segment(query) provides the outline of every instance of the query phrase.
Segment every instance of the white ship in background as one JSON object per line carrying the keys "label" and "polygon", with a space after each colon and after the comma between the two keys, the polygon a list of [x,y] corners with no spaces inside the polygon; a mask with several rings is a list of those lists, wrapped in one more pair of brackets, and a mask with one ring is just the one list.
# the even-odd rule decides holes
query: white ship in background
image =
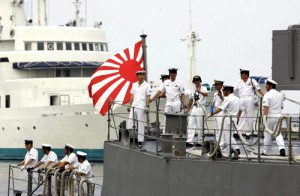
{"label": "white ship in background", "polygon": [[24,139],[29,138],[33,139],[35,148],[40,148],[41,143],[50,143],[59,156],[63,156],[63,148],[65,143],[70,143],[78,149],[86,151],[89,155],[89,159],[96,160],[102,160],[103,141],[107,138],[107,117],[101,117],[95,110],[89,97],[87,87],[92,73],[113,54],[108,51],[105,32],[99,23],[93,27],[80,27],[79,12],[80,1],[75,0],[76,14],[76,20],[71,21],[65,26],[47,26],[46,4],[45,0],[36,0],[36,18],[27,20],[25,13],[23,0],[0,0],[0,129],[1,133],[0,146],[0,159],[7,159],[23,158],[24,154]]}

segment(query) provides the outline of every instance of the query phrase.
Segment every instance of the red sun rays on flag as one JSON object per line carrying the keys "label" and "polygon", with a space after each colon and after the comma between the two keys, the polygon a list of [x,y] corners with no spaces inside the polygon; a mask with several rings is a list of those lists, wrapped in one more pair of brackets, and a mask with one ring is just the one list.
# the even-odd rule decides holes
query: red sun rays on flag
{"label": "red sun rays on flag", "polygon": [[143,70],[142,64],[143,60],[142,41],[139,41],[134,45],[113,56],[110,58],[98,68],[92,76],[89,86],[89,93],[93,100],[93,104],[98,111],[101,115],[105,115],[108,110],[108,101],[110,100],[119,101],[123,104],[129,103],[130,97],[130,92],[133,83],[137,82],[136,71]]}

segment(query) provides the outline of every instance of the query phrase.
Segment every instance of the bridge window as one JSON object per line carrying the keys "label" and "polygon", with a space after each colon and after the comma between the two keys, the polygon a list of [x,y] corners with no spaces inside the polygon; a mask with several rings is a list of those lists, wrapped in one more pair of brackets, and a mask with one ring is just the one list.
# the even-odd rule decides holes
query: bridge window
{"label": "bridge window", "polygon": [[99,45],[97,44],[95,44],[95,51],[99,51]]}
{"label": "bridge window", "polygon": [[87,50],[87,43],[82,43],[82,50],[85,51]]}
{"label": "bridge window", "polygon": [[44,50],[44,42],[38,42],[37,45],[37,49],[40,50]]}
{"label": "bridge window", "polygon": [[72,43],[71,42],[67,42],[66,45],[66,50],[72,50]]}
{"label": "bridge window", "polygon": [[89,43],[89,50],[92,51],[94,50],[93,44],[91,43]]}
{"label": "bridge window", "polygon": [[75,49],[76,50],[80,50],[80,44],[78,43],[74,43]]}
{"label": "bridge window", "polygon": [[25,50],[27,51],[32,50],[32,43],[30,42],[25,42]]}
{"label": "bridge window", "polygon": [[10,108],[10,95],[5,95],[5,108]]}
{"label": "bridge window", "polygon": [[57,42],[57,50],[63,50],[63,43],[61,42]]}

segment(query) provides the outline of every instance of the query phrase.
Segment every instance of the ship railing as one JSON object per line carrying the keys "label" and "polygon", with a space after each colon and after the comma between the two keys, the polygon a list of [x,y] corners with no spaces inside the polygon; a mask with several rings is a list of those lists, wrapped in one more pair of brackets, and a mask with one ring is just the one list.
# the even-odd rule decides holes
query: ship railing
{"label": "ship railing", "polygon": [[9,169],[8,186],[8,195],[12,194],[15,195],[22,195],[20,194],[25,193],[28,195],[38,195],[31,192],[34,192],[32,191],[40,187],[42,183],[42,176],[38,174],[36,174],[32,172],[26,172],[25,170],[21,170],[21,168],[13,165],[9,165]]}
{"label": "ship railing", "polygon": [[53,196],[64,196],[62,195],[70,196],[74,195],[89,196],[100,194],[102,186],[101,185],[85,179],[81,178],[81,176],[69,170],[62,171],[55,168],[46,170],[46,171],[38,169],[37,171],[33,170],[28,172],[20,170],[22,169],[13,165],[9,165],[8,191],[8,195],[14,195],[18,196],[24,193],[28,196],[34,195]]}
{"label": "ship railing", "polygon": [[[193,129],[197,132],[203,131],[203,141],[221,141],[216,139],[216,132],[221,131],[214,127],[213,118],[207,118],[206,115],[200,116],[203,122],[201,128],[196,127],[184,127],[178,128],[178,123],[182,123],[182,119],[188,117],[182,114],[185,113],[177,114],[180,116],[178,122],[166,124],[160,122],[165,113],[158,109],[154,110],[145,109],[146,117],[146,121],[137,120],[135,116],[133,116],[133,126],[129,130],[126,126],[126,123],[129,119],[129,113],[120,115],[120,113],[115,114],[111,109],[109,113],[108,130],[114,129],[118,138],[119,144],[132,148],[139,149],[137,143],[137,138],[139,134],[137,130],[138,123],[142,123],[146,124],[145,129],[145,134],[140,134],[149,140],[154,140],[156,145],[154,151],[149,150],[149,152],[165,156],[182,156],[189,155],[188,157],[197,158],[204,157],[203,152],[193,153],[191,157],[189,152],[185,153],[177,153],[176,148],[184,148],[186,141],[186,133],[188,129]],[[287,149],[287,156],[283,157],[278,157],[279,153],[275,156],[265,156],[261,157],[262,149],[268,146],[263,145],[262,138],[265,132],[264,128],[263,119],[261,115],[261,108],[260,108],[257,115],[253,117],[243,117],[246,118],[252,118],[255,129],[252,135],[252,139],[250,141],[245,139],[242,133],[248,129],[244,128],[238,130],[235,122],[231,120],[230,130],[222,130],[224,133],[229,131],[231,136],[236,129],[240,139],[236,142],[243,150],[244,155],[239,156],[239,160],[245,160],[250,161],[257,160],[258,162],[271,160],[285,160],[290,164],[295,164],[299,162],[293,152],[299,150],[299,145],[295,142],[292,141],[300,137],[294,138],[296,132],[299,137],[299,127],[296,131],[291,124],[295,123],[299,125],[299,121],[295,120],[300,118],[299,116],[285,115],[284,118],[280,118],[280,126],[277,131],[277,133],[285,133],[287,141],[284,148]],[[171,148],[172,154],[162,152],[162,147],[166,148],[168,153]],[[229,148],[233,145],[230,138],[230,142],[223,147]],[[127,141],[122,143],[122,131]],[[225,117],[217,115],[213,117],[226,118],[233,118],[229,116]],[[130,108],[133,110],[144,110],[139,108]],[[167,135],[172,131],[172,139]],[[231,160],[231,152],[227,155]],[[118,127],[115,122],[121,122]],[[127,109],[131,107],[125,105],[124,107]],[[148,151],[147,147],[141,149]],[[156,120],[152,123],[150,123],[152,119]],[[253,150],[250,146],[256,147]],[[166,132],[163,134],[164,129]],[[108,136],[108,142],[110,139]],[[211,151],[209,148],[207,151]],[[114,124],[111,123],[112,120]]]}

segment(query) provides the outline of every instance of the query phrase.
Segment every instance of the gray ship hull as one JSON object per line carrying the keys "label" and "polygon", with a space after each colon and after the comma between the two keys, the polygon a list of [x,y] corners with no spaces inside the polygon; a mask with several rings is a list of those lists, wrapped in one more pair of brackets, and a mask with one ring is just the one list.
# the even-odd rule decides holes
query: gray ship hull
{"label": "gray ship hull", "polygon": [[118,143],[110,142],[105,142],[104,150],[104,179],[102,191],[102,196],[109,196],[114,195],[123,196],[151,196],[155,195],[164,196],[208,195],[225,195],[236,196],[245,195],[270,195],[275,196],[290,195],[299,195],[300,189],[300,181],[299,177],[300,165],[295,165],[283,164],[279,162],[270,163],[258,162],[219,160],[215,161],[207,159],[194,159],[175,157],[168,158],[150,153],[137,149],[130,149],[118,145]]}

